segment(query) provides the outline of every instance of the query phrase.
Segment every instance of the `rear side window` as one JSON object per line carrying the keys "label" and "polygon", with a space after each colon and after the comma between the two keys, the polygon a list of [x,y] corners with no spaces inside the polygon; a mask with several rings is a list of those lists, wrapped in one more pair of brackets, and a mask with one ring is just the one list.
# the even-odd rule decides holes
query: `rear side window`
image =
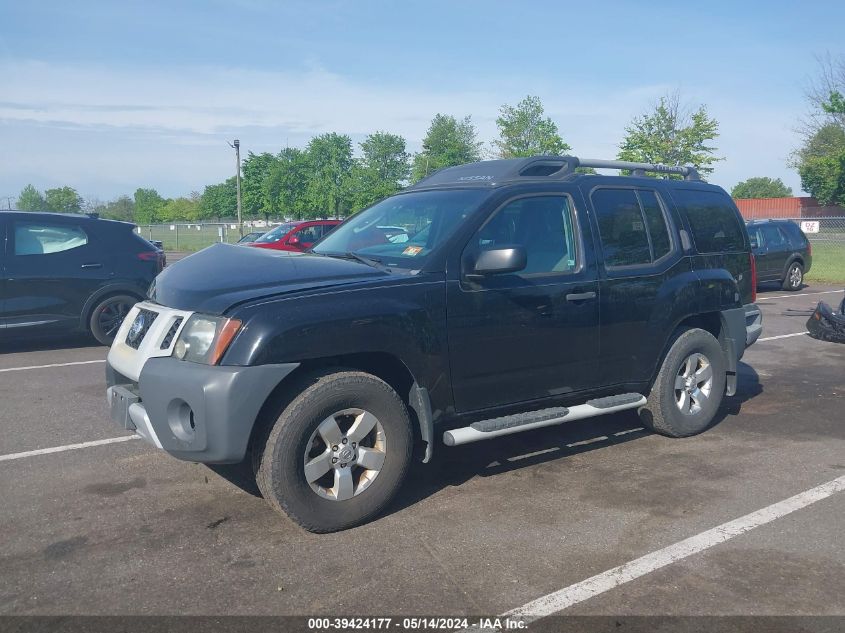
{"label": "rear side window", "polygon": [[711,253],[741,251],[745,250],[745,243],[743,234],[745,230],[729,200],[725,194],[714,191],[703,191],[684,189],[674,190],[672,195],[677,205],[688,219],[696,248],[699,253]]}
{"label": "rear side window", "polygon": [[655,193],[651,191],[637,191],[646,218],[651,239],[654,259],[658,259],[669,253],[671,249],[671,244],[668,229],[662,209]]}
{"label": "rear side window", "polygon": [[597,217],[605,264],[607,268],[650,264],[671,252],[671,240],[662,207],[655,192],[645,190],[601,188],[593,192],[591,198]]}
{"label": "rear side window", "polygon": [[794,248],[802,248],[806,245],[807,241],[806,237],[798,225],[793,222],[787,222],[782,226],[790,242]]}
{"label": "rear side window", "polygon": [[781,230],[776,226],[770,225],[760,227],[760,234],[762,234],[763,240],[763,245],[769,248],[782,248],[787,245],[788,241]]}
{"label": "rear side window", "polygon": [[84,230],[78,226],[59,224],[20,222],[14,222],[14,255],[42,255],[58,253],[81,247],[88,243],[88,237]]}

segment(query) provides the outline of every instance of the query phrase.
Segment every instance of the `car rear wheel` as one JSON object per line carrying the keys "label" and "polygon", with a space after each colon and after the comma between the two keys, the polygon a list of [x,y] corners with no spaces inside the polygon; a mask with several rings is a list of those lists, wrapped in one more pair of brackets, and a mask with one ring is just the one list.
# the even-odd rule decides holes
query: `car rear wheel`
{"label": "car rear wheel", "polygon": [[393,389],[377,377],[363,372],[335,370],[307,377],[299,394],[280,410],[263,444],[255,447],[257,484],[265,499],[304,528],[313,532],[331,532],[355,526],[374,518],[387,506],[400,488],[410,464],[413,442],[410,420],[405,405]]}
{"label": "car rear wheel", "polygon": [[709,426],[718,409],[725,391],[726,374],[724,356],[720,344],[713,335],[703,329],[691,328],[682,331],[678,334],[664,359],[645,406],[640,409],[640,416],[647,427],[658,433],[672,437],[683,437],[700,433]]}
{"label": "car rear wheel", "polygon": [[93,310],[89,320],[89,330],[96,340],[104,345],[111,345],[118,330],[124,319],[132,307],[138,302],[138,298],[128,295],[114,295],[101,300]]}
{"label": "car rear wheel", "polygon": [[783,281],[782,289],[789,291],[796,291],[801,289],[803,282],[803,276],[804,272],[801,264],[797,262],[792,262]]}

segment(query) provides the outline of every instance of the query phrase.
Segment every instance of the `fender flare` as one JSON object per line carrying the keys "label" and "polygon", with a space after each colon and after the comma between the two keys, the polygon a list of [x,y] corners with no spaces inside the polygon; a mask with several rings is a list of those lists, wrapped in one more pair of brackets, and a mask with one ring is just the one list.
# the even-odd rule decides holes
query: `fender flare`
{"label": "fender flare", "polygon": [[123,282],[115,282],[102,287],[89,296],[82,308],[79,325],[80,329],[84,331],[88,329],[88,322],[91,312],[100,300],[109,295],[120,294],[127,294],[138,297],[139,301],[143,300],[145,294],[139,291],[138,287],[129,283]]}
{"label": "fender flare", "polygon": [[797,253],[792,253],[788,259],[782,271],[782,274],[780,278],[782,280],[786,279],[790,266],[797,261],[801,265],[803,270],[805,263],[803,260],[801,255]]}
{"label": "fender flare", "polygon": [[418,419],[421,439],[426,445],[424,456],[422,462],[427,463],[432,459],[434,444],[433,419],[430,398],[427,389],[414,382],[411,387],[409,392],[408,399],[409,404],[416,414]]}

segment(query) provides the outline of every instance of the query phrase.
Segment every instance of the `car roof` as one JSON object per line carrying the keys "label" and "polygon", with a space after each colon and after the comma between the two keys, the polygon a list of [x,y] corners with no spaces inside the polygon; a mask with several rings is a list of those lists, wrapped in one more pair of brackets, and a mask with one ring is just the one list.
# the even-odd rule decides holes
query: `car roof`
{"label": "car roof", "polygon": [[81,222],[101,222],[116,225],[124,225],[134,227],[134,223],[117,220],[104,219],[95,214],[80,214],[43,211],[0,210],[0,217],[9,217],[29,219],[30,218],[40,218]]}
{"label": "car roof", "polygon": [[780,223],[789,224],[795,224],[794,220],[783,218],[779,219],[753,219],[746,222],[747,225],[756,224],[764,224],[775,223],[782,224]]}

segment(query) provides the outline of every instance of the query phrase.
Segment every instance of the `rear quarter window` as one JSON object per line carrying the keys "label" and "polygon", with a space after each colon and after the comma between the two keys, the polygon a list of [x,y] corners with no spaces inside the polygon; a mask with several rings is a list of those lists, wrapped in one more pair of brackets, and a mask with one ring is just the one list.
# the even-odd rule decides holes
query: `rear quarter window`
{"label": "rear quarter window", "polygon": [[700,253],[732,252],[745,250],[745,228],[727,195],[721,192],[686,189],[679,189],[672,192],[672,196],[678,208],[687,217],[696,249]]}

